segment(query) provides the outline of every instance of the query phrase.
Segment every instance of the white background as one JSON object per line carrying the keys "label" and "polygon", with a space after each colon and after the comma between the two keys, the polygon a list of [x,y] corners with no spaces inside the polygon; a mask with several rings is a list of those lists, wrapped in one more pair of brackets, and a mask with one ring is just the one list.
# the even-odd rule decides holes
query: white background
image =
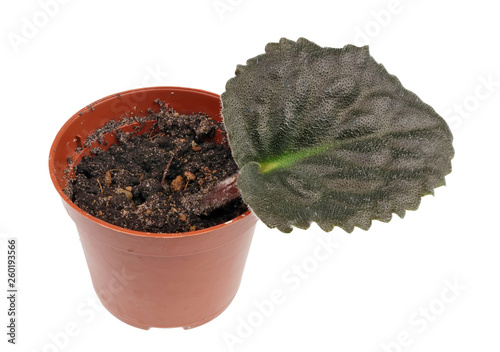
{"label": "white background", "polygon": [[[2,235],[0,271],[2,298],[6,289],[5,236],[19,238],[19,315],[18,346],[8,346],[4,328],[0,329],[0,351],[89,351],[93,350],[150,351],[231,351],[225,339],[233,337],[235,351],[309,350],[314,351],[500,351],[500,289],[498,151],[500,81],[499,16],[492,0],[458,1],[405,0],[349,1],[266,1],[262,0],[130,1],[3,1],[0,9],[1,43],[0,231]],[[265,44],[286,37],[294,40],[303,36],[323,46],[340,47],[346,44],[369,44],[372,56],[448,121],[453,131],[456,154],[446,187],[437,188],[435,197],[425,196],[419,210],[385,224],[376,221],[367,233],[359,229],[348,235],[339,228],[325,235],[315,225],[309,230],[283,234],[258,224],[240,290],[230,307],[214,321],[193,330],[171,329],[140,330],[124,324],[105,311],[88,306],[95,297],[77,233],[49,179],[47,163],[50,145],[57,131],[69,117],[85,105],[110,94],[144,86],[164,85],[194,87],[222,94],[226,81],[233,76],[236,65],[263,52]],[[276,289],[285,296],[263,320],[254,303],[268,301]],[[325,260],[318,262],[313,255],[320,239],[339,244]],[[7,324],[5,298],[0,300],[0,326]],[[76,328],[76,336],[65,338],[67,324]],[[290,272],[293,266],[303,267],[303,279]],[[245,333],[240,326],[249,319],[255,327]],[[446,290],[449,283],[459,285],[455,293]],[[299,281],[300,287],[283,280],[283,276]],[[422,309],[428,309],[431,314],[424,318]]]}

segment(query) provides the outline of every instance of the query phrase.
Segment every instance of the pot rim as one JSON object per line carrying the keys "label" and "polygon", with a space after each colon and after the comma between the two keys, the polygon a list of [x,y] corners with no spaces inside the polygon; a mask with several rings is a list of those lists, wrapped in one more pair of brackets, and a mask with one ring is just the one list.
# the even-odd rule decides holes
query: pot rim
{"label": "pot rim", "polygon": [[55,170],[55,163],[54,158],[55,150],[61,139],[65,131],[74,121],[80,117],[80,113],[86,112],[89,108],[101,103],[108,101],[123,95],[130,94],[138,92],[154,90],[163,90],[191,92],[211,96],[221,100],[218,94],[203,90],[194,88],[166,86],[159,86],[155,87],[149,87],[132,89],[109,95],[103,98],[99,99],[76,112],[60,129],[55,137],[50,149],[49,160],[49,169],[51,180],[57,191],[63,200],[82,215],[92,221],[102,226],[123,234],[142,237],[173,238],[196,236],[211,232],[239,221],[249,216],[255,216],[250,209],[233,219],[221,224],[198,230],[178,233],[156,233],[131,230],[108,223],[93,216],[83,210],[74,204],[64,192],[56,177]]}

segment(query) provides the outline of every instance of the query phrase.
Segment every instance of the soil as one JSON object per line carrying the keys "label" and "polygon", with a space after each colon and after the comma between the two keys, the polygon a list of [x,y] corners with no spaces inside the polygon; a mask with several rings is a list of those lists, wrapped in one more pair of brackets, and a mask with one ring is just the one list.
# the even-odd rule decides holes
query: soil
{"label": "soil", "polygon": [[206,194],[221,181],[239,171],[227,143],[216,143],[213,137],[218,129],[225,139],[224,126],[203,113],[185,115],[178,113],[157,99],[156,103],[160,105],[160,111],[156,113],[150,110],[148,116],[134,119],[142,123],[154,120],[154,128],[141,135],[122,131],[119,124],[113,122],[94,132],[84,144],[88,147],[92,141],[101,140],[106,133],[115,133],[119,142],[110,146],[105,150],[98,148],[91,149],[92,155],[83,157],[80,163],[74,167],[76,175],[69,183],[65,191],[76,205],[90,214],[106,222],[125,228],[144,232],[163,233],[176,233],[198,230],[226,222],[245,212],[248,208],[239,197],[222,207],[208,213],[198,214],[187,204],[186,199],[193,199],[193,195]]}

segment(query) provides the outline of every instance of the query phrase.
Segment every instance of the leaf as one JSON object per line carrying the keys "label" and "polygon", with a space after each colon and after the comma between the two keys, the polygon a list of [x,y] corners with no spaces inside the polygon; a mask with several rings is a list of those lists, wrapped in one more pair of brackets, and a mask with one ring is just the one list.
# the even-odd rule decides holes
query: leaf
{"label": "leaf", "polygon": [[266,53],[248,60],[246,66],[238,65],[235,77],[228,81],[222,97],[224,122],[234,158],[240,169],[237,183],[245,202],[267,226],[289,232],[295,227],[307,229],[314,220],[326,232],[338,225],[350,233],[356,226],[366,230],[374,219],[388,222],[394,212],[403,218],[406,210],[417,210],[422,196],[433,193],[434,188],[445,184],[444,176],[451,172],[451,160],[454,154],[451,133],[445,121],[428,105],[424,103],[413,93],[405,89],[397,78],[389,73],[369,55],[368,47],[359,47],[348,45],[341,49],[323,48],[303,38],[295,42],[282,38],[279,43],[271,43],[266,46]]}

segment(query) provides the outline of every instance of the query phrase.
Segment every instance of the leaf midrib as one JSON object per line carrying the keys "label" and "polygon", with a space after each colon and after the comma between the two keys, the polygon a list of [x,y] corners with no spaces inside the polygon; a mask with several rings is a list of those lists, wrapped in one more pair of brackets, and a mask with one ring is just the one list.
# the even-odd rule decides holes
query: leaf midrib
{"label": "leaf midrib", "polygon": [[285,153],[279,156],[267,159],[260,163],[260,173],[265,174],[275,170],[285,168],[290,166],[297,162],[324,152],[331,149],[335,149],[347,144],[359,142],[365,140],[382,137],[386,133],[374,133],[372,134],[366,135],[346,140],[337,140],[330,143],[307,148],[294,152]]}
{"label": "leaf midrib", "polygon": [[[401,133],[401,131],[388,131],[384,132],[381,132],[369,134],[345,140],[336,140],[330,143],[307,148],[294,152],[284,153],[276,157],[269,158],[259,163],[260,167],[259,173],[265,174],[275,170],[285,168],[290,166],[297,162],[324,152],[330,149],[337,149],[346,145],[372,139],[378,139],[390,135]],[[403,131],[404,134],[412,133],[416,131],[428,131],[428,128],[418,128],[413,130]]]}

